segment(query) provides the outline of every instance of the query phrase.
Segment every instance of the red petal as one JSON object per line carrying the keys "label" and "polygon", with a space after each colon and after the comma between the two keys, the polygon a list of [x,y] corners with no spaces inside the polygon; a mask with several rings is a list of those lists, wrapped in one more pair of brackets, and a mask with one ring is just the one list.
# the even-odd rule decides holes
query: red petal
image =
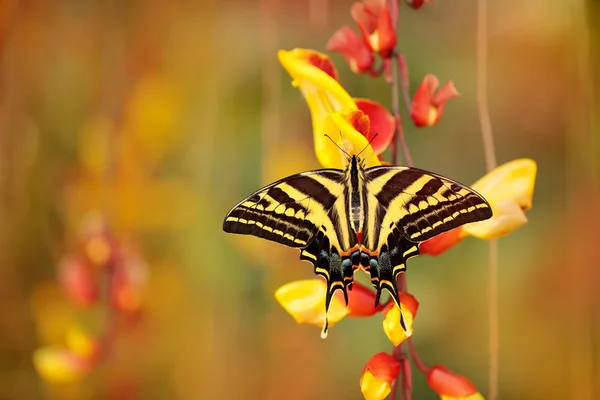
{"label": "red petal", "polygon": [[322,55],[312,53],[305,59],[308,63],[324,71],[330,76],[336,80],[338,79],[337,71],[328,56],[320,56]]}
{"label": "red petal", "polygon": [[353,111],[345,115],[346,120],[360,133],[367,138],[370,132],[370,119],[366,114],[359,110],[360,111]]}
{"label": "red petal", "polygon": [[66,294],[68,298],[76,304],[83,307],[88,307],[92,305],[98,300],[99,294],[98,284],[95,280],[90,267],[81,257],[75,256],[68,256],[60,262],[58,273],[58,279],[62,288]]}
{"label": "red petal", "polygon": [[425,126],[429,125],[429,115],[430,107],[432,104],[432,98],[434,90],[439,86],[439,81],[434,75],[428,74],[424,78],[421,84],[417,89],[414,95],[411,113],[411,117],[417,126]]}
{"label": "red petal", "polygon": [[348,26],[343,26],[334,33],[327,43],[327,50],[341,53],[355,73],[361,73],[369,70],[374,62],[374,57],[368,45],[363,41],[361,37]]}
{"label": "red petal", "polygon": [[420,244],[420,254],[428,254],[434,256],[441,254],[450,248],[459,243],[462,239],[460,236],[462,227],[459,227],[446,232],[439,235]]}
{"label": "red petal", "polygon": [[[349,316],[356,317],[365,317],[373,315],[381,310],[381,305],[375,306],[376,293],[371,290],[354,281],[352,289],[348,291],[348,295],[349,301],[347,307],[350,312]],[[336,295],[340,301],[344,302],[342,291],[337,291]]]}
{"label": "red petal", "polygon": [[367,36],[365,38],[368,42],[368,35],[377,29],[378,16],[383,7],[379,4],[384,2],[379,0],[375,0],[373,1],[357,2],[352,5],[351,10],[351,15],[354,20],[363,34]]}
{"label": "red petal", "polygon": [[446,102],[450,99],[459,96],[459,94],[456,89],[452,81],[449,81],[434,94],[431,100],[431,104],[438,109],[438,114],[436,122],[441,116]]}
{"label": "red petal", "polygon": [[366,137],[377,154],[381,154],[389,145],[394,135],[395,123],[393,117],[384,106],[374,101],[367,99],[354,99],[358,108],[369,117],[370,123],[370,130]]}
{"label": "red petal", "polygon": [[392,18],[389,11],[387,7],[384,7],[378,18],[379,48],[379,52],[381,56],[388,59],[391,55],[392,50],[395,46],[397,41],[395,29],[392,22]]}
{"label": "red petal", "polygon": [[440,365],[433,366],[427,376],[427,382],[429,385],[436,393],[450,397],[466,397],[477,393],[476,387],[466,378],[460,375],[454,374],[444,367]]}
{"label": "red petal", "polygon": [[[419,303],[414,296],[408,293],[404,292],[400,292],[400,301],[403,307],[406,307],[409,312],[413,315],[415,319],[419,304]],[[395,306],[395,301],[391,300],[382,308],[381,313],[385,316],[389,310]]]}
{"label": "red petal", "polygon": [[395,358],[388,354],[383,352],[380,352],[372,357],[367,363],[363,371],[367,370],[373,374],[374,376],[391,384],[393,380],[397,377],[400,370],[401,365]]}
{"label": "red petal", "polygon": [[404,292],[400,292],[399,297],[400,297],[400,301],[403,306],[406,306],[408,310],[412,313],[414,319],[416,316],[417,312],[419,304],[419,303],[414,296],[408,293]]}

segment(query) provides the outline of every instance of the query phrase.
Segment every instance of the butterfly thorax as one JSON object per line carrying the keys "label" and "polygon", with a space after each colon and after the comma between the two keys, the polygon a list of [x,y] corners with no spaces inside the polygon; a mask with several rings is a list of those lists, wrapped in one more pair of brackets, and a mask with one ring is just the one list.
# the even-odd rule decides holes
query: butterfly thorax
{"label": "butterfly thorax", "polygon": [[349,219],[350,227],[356,235],[358,243],[362,243],[362,233],[364,222],[364,207],[365,203],[364,188],[364,167],[362,159],[354,155],[349,158],[349,163],[345,170],[346,187],[345,202]]}

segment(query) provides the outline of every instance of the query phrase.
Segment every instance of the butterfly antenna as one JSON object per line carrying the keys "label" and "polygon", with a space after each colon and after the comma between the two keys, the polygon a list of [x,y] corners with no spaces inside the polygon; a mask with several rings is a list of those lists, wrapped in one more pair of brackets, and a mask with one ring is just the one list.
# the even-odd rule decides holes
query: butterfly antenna
{"label": "butterfly antenna", "polygon": [[378,135],[378,133],[377,133],[369,140],[368,144],[356,155],[358,156],[370,146],[373,141]]}
{"label": "butterfly antenna", "polygon": [[331,140],[334,145],[347,156],[350,157],[350,155],[341,147],[327,134],[324,135],[324,136]]}

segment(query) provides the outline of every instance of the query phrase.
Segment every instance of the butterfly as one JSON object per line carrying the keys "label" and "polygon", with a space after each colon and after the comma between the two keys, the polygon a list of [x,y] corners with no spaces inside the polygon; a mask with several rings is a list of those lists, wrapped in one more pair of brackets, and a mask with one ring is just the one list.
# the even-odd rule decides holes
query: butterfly
{"label": "butterfly", "polygon": [[[365,167],[365,160],[356,155],[347,155],[346,169],[323,169],[305,172],[290,176],[259,189],[232,208],[224,218],[223,231],[231,233],[252,235],[300,249],[300,258],[313,264],[314,272],[326,279],[327,287],[325,305],[326,313],[336,290],[342,290],[347,305],[348,291],[352,289],[354,270],[361,269],[369,274],[376,292],[375,307],[379,304],[383,288],[389,292],[401,311],[401,325],[406,330],[396,282],[397,275],[406,271],[406,260],[419,255],[419,244],[440,234],[465,224],[488,219],[492,216],[492,210],[485,198],[472,189],[447,177],[416,168],[401,166],[385,166]],[[326,336],[329,322],[325,319],[322,336]]]}

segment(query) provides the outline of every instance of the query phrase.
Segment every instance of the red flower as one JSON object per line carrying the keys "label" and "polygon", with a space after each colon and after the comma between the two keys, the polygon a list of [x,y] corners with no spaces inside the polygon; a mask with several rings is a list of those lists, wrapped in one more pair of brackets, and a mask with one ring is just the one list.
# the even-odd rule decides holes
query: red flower
{"label": "red flower", "polygon": [[61,286],[67,297],[77,305],[83,307],[89,307],[96,303],[99,297],[99,290],[98,285],[90,267],[85,260],[78,256],[70,255],[62,259],[58,268],[58,279]]}
{"label": "red flower", "polygon": [[386,353],[382,352],[373,356],[367,363],[362,373],[360,381],[361,390],[366,400],[383,400],[390,393],[391,384],[398,375],[401,367],[400,363],[393,357]]}
{"label": "red flower", "polygon": [[[348,316],[355,317],[365,317],[373,315],[382,309],[382,307],[379,303],[375,308],[375,303],[376,293],[355,281],[352,285],[352,289],[348,291],[348,303],[346,306],[349,312]],[[344,297],[342,291],[336,291],[336,297],[342,302],[344,302]]]}
{"label": "red flower", "polygon": [[425,3],[431,2],[433,0],[408,0],[406,1],[409,6],[415,9],[417,9],[421,8],[424,4]]}
{"label": "red flower", "polygon": [[435,392],[447,399],[463,399],[476,400],[483,399],[476,388],[466,377],[452,373],[447,369],[441,365],[433,366],[427,375],[427,383]]}
{"label": "red flower", "polygon": [[370,48],[361,38],[358,34],[353,31],[350,27],[344,26],[334,33],[327,43],[327,50],[341,53],[354,73],[362,73],[369,70],[374,62],[374,58]]}
{"label": "red flower", "polygon": [[386,0],[362,0],[364,1],[354,3],[351,9],[351,14],[358,26],[363,36],[364,41],[372,51],[379,53],[381,57],[386,58],[390,57],[397,40],[391,13],[386,4]]}
{"label": "red flower", "polygon": [[414,96],[411,113],[411,117],[416,125],[420,127],[427,126],[432,126],[436,124],[441,117],[446,101],[459,95],[452,81],[448,82],[436,92],[435,91],[439,85],[439,81],[434,75],[428,74],[416,91]]}

